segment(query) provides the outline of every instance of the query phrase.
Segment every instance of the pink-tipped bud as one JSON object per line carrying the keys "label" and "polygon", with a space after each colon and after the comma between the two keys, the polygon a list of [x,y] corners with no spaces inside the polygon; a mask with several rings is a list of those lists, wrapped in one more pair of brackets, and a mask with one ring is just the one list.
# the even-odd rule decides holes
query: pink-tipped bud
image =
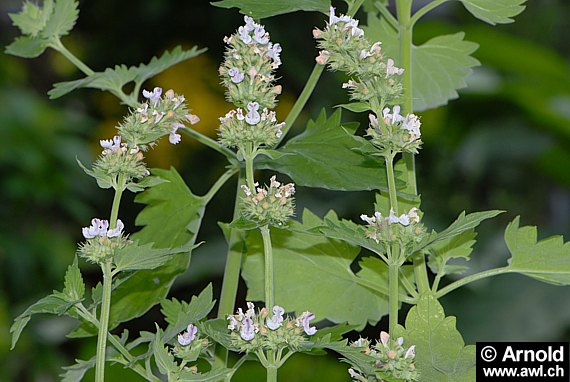
{"label": "pink-tipped bud", "polygon": [[314,38],[317,39],[321,37],[322,33],[322,31],[316,28],[314,29],[313,29],[312,33]]}

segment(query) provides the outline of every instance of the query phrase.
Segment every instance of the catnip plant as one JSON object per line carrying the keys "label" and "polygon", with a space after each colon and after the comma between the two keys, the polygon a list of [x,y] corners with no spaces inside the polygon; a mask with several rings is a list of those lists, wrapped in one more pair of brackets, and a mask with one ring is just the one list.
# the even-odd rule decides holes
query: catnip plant
{"label": "catnip plant", "polygon": [[[277,381],[279,368],[295,353],[335,352],[349,365],[346,377],[356,381],[475,381],[475,346],[465,345],[452,317],[446,317],[439,299],[458,288],[486,277],[515,272],[555,285],[570,284],[569,246],[559,237],[537,241],[536,227],[520,227],[518,217],[506,227],[505,238],[511,257],[506,266],[455,279],[441,288],[443,277],[466,270],[455,261],[470,256],[478,224],[503,212],[496,210],[461,214],[440,233],[424,224],[415,170],[416,155],[421,155],[421,117],[415,113],[447,103],[477,61],[470,56],[476,47],[460,34],[439,36],[425,43],[422,57],[412,43],[413,27],[424,15],[447,1],[433,0],[412,13],[412,0],[380,1],[347,0],[333,5],[329,0],[264,2],[224,0],[212,4],[224,8],[237,7],[244,16],[243,24],[223,40],[227,48],[218,73],[232,110],[220,118],[216,140],[199,133],[191,127],[201,120],[188,109],[185,96],[157,87],[149,91],[142,86],[148,79],[178,63],[201,54],[205,50],[177,48],[136,67],[116,66],[97,73],[71,53],[60,39],[71,31],[78,17],[77,0],[45,0],[42,5],[26,2],[20,12],[9,16],[23,34],[6,48],[7,53],[26,58],[36,58],[49,47],[60,53],[84,73],[84,78],[56,84],[48,95],[58,98],[82,87],[108,91],[129,109],[112,138],[100,141],[101,153],[92,165],[78,164],[102,188],[115,192],[109,217],[95,217],[81,229],[84,238],[65,276],[63,288],[38,301],[17,317],[11,329],[13,348],[33,314],[68,315],[79,323],[70,336],[77,338],[98,336],[95,356],[64,368],[63,381],[79,381],[94,367],[96,382],[105,381],[105,365],[119,363],[148,381],[229,381],[245,361],[259,362],[266,370],[267,381]],[[187,302],[166,298],[176,276],[187,269],[208,204],[224,184],[232,180],[237,182],[232,222],[221,223],[227,242],[226,262],[217,313],[211,284]],[[287,117],[280,122],[274,109],[284,86],[278,83],[282,46],[272,38],[260,20],[297,10],[322,12],[324,21],[313,30],[317,51],[315,67]],[[148,169],[143,158],[163,138],[176,145],[183,136],[194,139],[227,158],[227,169],[203,196],[193,194],[176,170]],[[349,102],[340,107],[355,113],[367,113],[368,125],[360,136],[354,123],[342,122],[340,109],[327,117],[326,109],[301,133],[285,141],[325,69],[344,73]],[[298,187],[319,187],[332,190],[375,192],[375,202],[356,222],[339,218],[333,210],[321,218],[308,210],[296,211],[294,195]],[[524,8],[525,0],[461,0],[466,9],[477,18],[491,24],[511,22]],[[115,328],[140,316],[159,303],[167,327],[154,326],[134,337],[127,331],[117,335]],[[134,223],[143,228],[129,235],[118,213],[124,192],[138,193],[136,200],[146,205]],[[421,80],[432,61],[455,65],[435,79],[444,91],[433,96],[426,88],[432,83]],[[374,338],[349,341],[342,336],[378,322],[387,315],[389,324]],[[88,290],[81,273],[79,259],[101,267],[101,281]],[[240,276],[248,287],[246,307],[235,304]],[[136,293],[148,297],[134,305],[128,296]],[[364,27],[355,15],[367,14],[368,25]],[[400,311],[404,304],[411,306],[404,318]]]}

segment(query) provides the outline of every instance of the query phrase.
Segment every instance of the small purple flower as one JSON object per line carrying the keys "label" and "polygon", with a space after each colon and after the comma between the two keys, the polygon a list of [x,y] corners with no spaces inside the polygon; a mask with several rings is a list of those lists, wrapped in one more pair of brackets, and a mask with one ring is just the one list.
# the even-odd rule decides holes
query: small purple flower
{"label": "small purple flower", "polygon": [[311,327],[309,322],[316,317],[315,316],[314,314],[307,311],[304,311],[298,318],[299,323],[303,326],[304,330],[307,335],[312,335],[316,333],[317,331],[316,327]]}
{"label": "small purple flower", "polygon": [[243,321],[243,325],[241,329],[240,334],[241,338],[247,341],[251,341],[254,338],[255,334],[255,329],[252,318],[247,318]]}
{"label": "small purple flower", "polygon": [[104,149],[112,151],[116,151],[120,148],[121,142],[121,138],[118,134],[111,139],[107,140],[100,140],[100,144]]}
{"label": "small purple flower", "polygon": [[261,116],[258,111],[260,105],[256,102],[251,102],[247,104],[248,112],[245,117],[246,122],[251,125],[255,125],[259,123],[261,120]]}
{"label": "small purple flower", "polygon": [[106,235],[109,224],[107,220],[103,220],[95,218],[91,220],[91,226],[82,228],[82,232],[84,237],[88,239],[94,238],[98,236],[104,236]]}
{"label": "small purple flower", "polygon": [[152,106],[155,107],[160,99],[162,92],[162,88],[158,87],[155,87],[151,93],[151,91],[143,90],[143,96],[148,99],[152,102]]}
{"label": "small purple flower", "polygon": [[240,327],[240,323],[236,318],[235,316],[231,315],[229,315],[227,319],[229,320],[228,329],[230,330],[234,330]]}
{"label": "small purple flower", "polygon": [[232,82],[236,84],[240,83],[244,80],[245,76],[243,73],[240,73],[239,69],[235,68],[233,68],[228,71],[228,75],[230,76]]}
{"label": "small purple flower", "polygon": [[267,52],[267,56],[274,60],[277,65],[281,65],[280,54],[282,52],[282,48],[279,43],[274,44],[270,43],[269,43]]}
{"label": "small purple flower", "polygon": [[254,32],[253,39],[258,43],[262,45],[265,45],[269,43],[269,37],[265,30],[263,26],[259,25],[257,25],[254,30]]}
{"label": "small purple flower", "polygon": [[179,128],[185,128],[184,124],[178,123],[173,123],[172,128],[169,135],[169,141],[171,144],[175,144],[179,143],[181,139],[181,135],[176,133]]}
{"label": "small purple flower", "polygon": [[246,44],[251,44],[252,40],[250,33],[252,31],[247,28],[248,27],[240,26],[238,29],[238,33],[241,40]]}
{"label": "small purple flower", "polygon": [[178,341],[180,345],[185,346],[189,345],[196,337],[197,332],[198,330],[196,326],[192,324],[191,324],[187,326],[187,331],[182,334],[178,334]]}
{"label": "small purple flower", "polygon": [[274,306],[272,310],[274,315],[270,318],[269,319],[268,317],[266,322],[268,327],[272,330],[274,330],[278,329],[282,325],[284,318],[283,319],[284,310],[282,307],[278,306]]}
{"label": "small purple flower", "polygon": [[155,124],[159,123],[166,114],[165,112],[159,112],[156,110],[154,110],[152,114],[154,117],[155,115]]}
{"label": "small purple flower", "polygon": [[106,236],[109,238],[117,237],[120,236],[124,228],[124,224],[123,223],[119,218],[116,223],[116,227],[113,229],[111,229],[106,232]]}

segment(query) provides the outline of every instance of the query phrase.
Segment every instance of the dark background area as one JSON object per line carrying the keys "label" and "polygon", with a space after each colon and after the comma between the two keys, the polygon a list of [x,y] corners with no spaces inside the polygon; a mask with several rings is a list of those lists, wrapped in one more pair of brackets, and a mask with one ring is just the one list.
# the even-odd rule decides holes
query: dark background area
{"label": "dark background area", "polygon": [[[501,209],[509,212],[479,227],[479,242],[470,260],[471,272],[504,265],[508,256],[502,237],[506,224],[519,214],[523,225],[538,225],[540,238],[556,234],[570,236],[570,33],[567,20],[570,15],[570,3],[562,0],[532,0],[514,24],[491,27],[471,17],[458,2],[443,5],[417,25],[414,43],[419,44],[436,35],[466,30],[466,38],[482,45],[474,55],[482,63],[468,80],[470,87],[447,106],[421,113],[424,147],[417,160],[419,185],[426,225],[437,230],[445,227],[462,211]],[[99,152],[98,140],[112,136],[114,127],[126,111],[112,95],[86,88],[51,101],[46,94],[55,82],[80,78],[82,74],[56,52],[49,51],[37,59],[25,60],[0,53],[0,317],[0,381],[56,381],[62,365],[72,364],[74,358],[86,358],[95,353],[95,342],[63,339],[74,323],[61,317],[34,317],[14,351],[9,352],[11,320],[33,302],[61,286],[66,266],[71,263],[82,228],[94,216],[104,215],[110,207],[111,192],[102,190],[76,166],[76,157],[89,164]],[[217,118],[229,110],[216,72],[224,50],[223,38],[243,23],[238,11],[214,8],[206,1],[100,1],[80,1],[80,16],[74,31],[62,41],[96,72],[117,64],[137,65],[177,45],[208,47],[207,53],[168,70],[145,85],[147,89],[158,86],[185,94],[191,108],[203,119],[195,128],[212,137],[216,136]],[[555,287],[514,274],[477,282],[442,299],[447,314],[457,316],[457,324],[467,343],[478,341],[567,341],[570,337],[570,289]],[[298,12],[263,21],[273,40],[282,44],[284,65],[278,71],[284,90],[277,114],[283,119],[308,78],[317,53],[310,33],[314,26],[324,26],[324,15]],[[187,300],[212,280],[219,295],[226,248],[216,221],[230,221],[233,208],[234,184],[229,181],[209,207],[198,238],[208,243],[194,253],[190,269],[177,280],[171,295]],[[181,146],[159,145],[147,160],[151,167],[176,167],[196,194],[203,194],[224,170],[224,158],[185,137]],[[298,208],[307,207],[321,216],[332,207],[343,217],[355,219],[363,211],[369,211],[374,196],[369,193],[346,193],[300,188],[297,197]],[[347,381],[346,367],[331,357],[294,356],[280,374],[287,381]],[[310,101],[291,133],[295,136],[324,106],[330,113],[334,105],[346,102],[341,75],[325,73]],[[6,46],[19,34],[6,14],[20,11],[21,1],[3,0],[0,4],[0,46]],[[130,324],[131,333],[153,329],[161,314],[155,308],[148,316]],[[130,231],[139,208],[127,195],[121,207]],[[108,380],[137,380],[134,374],[115,366]],[[250,365],[241,372],[241,380],[255,380],[264,373]],[[98,269],[82,263],[87,279],[93,283],[99,279]],[[342,118],[367,123],[364,117],[346,112]],[[374,339],[384,322],[364,333]]]}

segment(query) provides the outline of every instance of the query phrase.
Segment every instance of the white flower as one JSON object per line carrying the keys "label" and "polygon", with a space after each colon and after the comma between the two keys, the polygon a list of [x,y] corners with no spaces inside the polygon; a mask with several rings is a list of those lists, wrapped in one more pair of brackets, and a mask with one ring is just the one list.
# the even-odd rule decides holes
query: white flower
{"label": "white flower", "polygon": [[421,123],[418,117],[414,114],[408,114],[404,119],[401,128],[409,131],[410,135],[410,142],[413,142],[421,137],[420,126],[421,128]]}
{"label": "white flower", "polygon": [[355,379],[360,377],[360,375],[351,368],[350,369],[349,367],[348,372],[351,378],[355,378]]}
{"label": "white flower", "polygon": [[185,346],[189,345],[196,337],[197,332],[198,328],[195,325],[191,324],[187,326],[187,331],[182,334],[178,334],[178,341],[180,345]]}
{"label": "white flower", "polygon": [[241,187],[244,192],[248,197],[252,195],[252,190],[251,192],[250,188],[245,185],[241,185]]}
{"label": "white flower", "polygon": [[280,55],[281,51],[282,53],[282,49],[279,43],[274,44],[270,43],[268,45],[267,56],[269,56],[274,62],[277,67],[281,64]]}
{"label": "white flower", "polygon": [[154,117],[155,115],[155,124],[159,123],[166,114],[165,112],[159,112],[156,110],[154,110],[152,114]]}
{"label": "white flower", "polygon": [[410,220],[408,215],[404,214],[400,215],[399,217],[395,216],[394,210],[392,209],[391,208],[390,213],[390,214],[388,218],[388,223],[391,224],[401,223],[403,226],[407,226],[410,224]]}
{"label": "white flower", "polygon": [[387,76],[396,75],[402,75],[404,71],[404,69],[395,67],[394,64],[394,60],[390,58],[387,61],[387,65],[386,72]]}
{"label": "white flower", "polygon": [[230,330],[234,330],[240,327],[240,322],[232,315],[228,315],[228,317],[227,319],[229,320],[228,329]]}
{"label": "white flower", "polygon": [[232,82],[236,84],[240,83],[244,80],[245,76],[242,72],[241,74],[238,68],[233,68],[228,71],[228,75],[230,76]]}
{"label": "white flower", "polygon": [[329,25],[332,25],[339,22],[350,22],[350,20],[352,20],[350,16],[345,15],[341,15],[340,17],[335,16],[335,8],[331,6],[330,8]]}
{"label": "white flower", "polygon": [[192,114],[188,114],[187,113],[186,118],[190,123],[191,125],[198,124],[196,123],[200,122],[200,118],[196,115]]}
{"label": "white flower", "polygon": [[409,220],[414,223],[419,223],[420,219],[419,215],[418,214],[418,208],[414,207],[408,212]]}
{"label": "white flower", "polygon": [[406,351],[404,359],[405,358],[412,358],[412,360],[415,356],[415,345],[413,345]]}
{"label": "white flower", "polygon": [[272,310],[273,311],[273,315],[271,318],[267,318],[266,322],[268,327],[272,330],[275,330],[282,326],[283,320],[284,308],[283,308],[279,306],[274,306]]}
{"label": "white flower", "polygon": [[185,128],[184,124],[178,123],[173,123],[172,128],[169,135],[169,141],[171,144],[175,144],[179,143],[181,139],[181,135],[176,133],[179,128]]}
{"label": "white flower", "polygon": [[238,29],[238,33],[241,40],[246,44],[251,44],[252,40],[250,33],[251,31],[246,28],[247,27],[241,26]]}
{"label": "white flower", "polygon": [[362,29],[358,28],[359,21],[354,19],[350,19],[350,21],[346,24],[347,26],[348,29],[349,27],[352,36],[355,37],[359,37],[364,35],[364,31]]}
{"label": "white flower", "polygon": [[162,93],[162,88],[158,87],[155,87],[151,93],[151,91],[143,90],[143,96],[148,99],[152,102],[153,107],[155,107],[159,101]]}
{"label": "white flower", "polygon": [[121,138],[118,134],[111,139],[107,140],[100,140],[100,145],[106,150],[112,151],[110,152],[116,151],[120,148],[121,142]]}
{"label": "white flower", "polygon": [[262,45],[265,45],[269,43],[269,36],[266,32],[263,26],[259,25],[257,25],[254,30],[254,32],[253,39],[258,43]]}
{"label": "white flower", "polygon": [[249,341],[253,339],[255,335],[255,329],[253,321],[251,318],[246,318],[243,323],[243,325],[240,331],[240,335],[243,340]]}
{"label": "white flower", "polygon": [[251,102],[247,104],[248,112],[245,117],[246,122],[251,125],[255,125],[259,123],[261,120],[261,116],[258,111],[260,105],[256,102]]}
{"label": "white flower", "polygon": [[359,216],[363,221],[370,225],[372,225],[376,222],[376,218],[374,217],[370,217],[364,214],[363,214]]}
{"label": "white flower", "polygon": [[387,345],[389,340],[390,336],[387,332],[383,331],[381,331],[380,336],[381,343],[384,345]]}
{"label": "white flower", "polygon": [[85,238],[88,239],[94,238],[98,236],[104,236],[106,235],[109,224],[107,220],[103,220],[95,218],[91,220],[91,226],[82,228],[82,233]]}
{"label": "white flower", "polygon": [[312,328],[309,323],[311,320],[315,318],[315,314],[308,312],[310,311],[304,311],[297,319],[297,326],[303,326],[305,333],[310,336],[311,335],[315,334],[317,331],[316,327],[312,326]]}
{"label": "white flower", "polygon": [[276,180],[276,175],[273,175],[270,179],[270,187],[275,188],[276,188],[280,187],[281,183]]}
{"label": "white flower", "polygon": [[405,119],[399,114],[400,112],[400,107],[399,105],[395,105],[391,114],[390,113],[390,109],[388,108],[384,108],[383,111],[383,118],[385,122],[385,123],[392,124],[403,121]]}
{"label": "white flower", "polygon": [[106,236],[109,238],[117,237],[120,236],[124,228],[124,224],[123,223],[119,218],[116,223],[116,225],[114,229],[110,229],[106,232]]}

